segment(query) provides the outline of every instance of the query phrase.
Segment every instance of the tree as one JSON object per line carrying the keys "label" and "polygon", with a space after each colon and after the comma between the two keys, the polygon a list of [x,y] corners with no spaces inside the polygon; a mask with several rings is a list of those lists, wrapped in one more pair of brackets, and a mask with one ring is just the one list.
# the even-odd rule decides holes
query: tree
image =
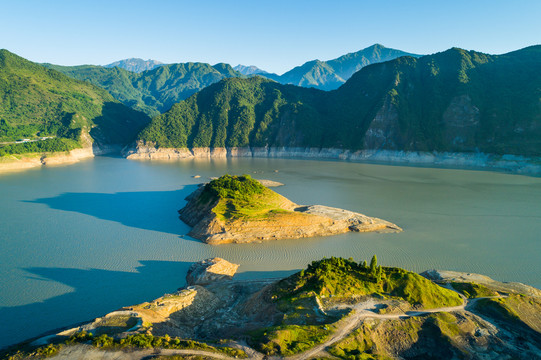
{"label": "tree", "polygon": [[377,274],[376,273],[377,263],[377,258],[374,254],[370,262],[370,270],[373,275]]}

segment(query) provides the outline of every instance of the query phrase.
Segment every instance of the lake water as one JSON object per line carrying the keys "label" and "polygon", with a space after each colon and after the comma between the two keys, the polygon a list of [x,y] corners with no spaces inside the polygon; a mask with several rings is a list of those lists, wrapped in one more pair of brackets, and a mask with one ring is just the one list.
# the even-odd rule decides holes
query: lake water
{"label": "lake water", "polygon": [[[186,270],[192,262],[216,256],[241,264],[239,278],[274,277],[287,275],[322,257],[339,256],[369,260],[374,253],[382,265],[403,267],[417,272],[432,268],[481,273],[503,281],[519,281],[541,288],[541,178],[482,171],[454,170],[322,161],[269,159],[190,160],[179,162],[141,162],[109,157],[100,157],[73,165],[0,175],[0,346],[11,344],[56,328],[91,319],[121,307],[153,299],[184,285]],[[287,185],[274,189],[299,204],[320,204],[348,209],[389,220],[404,228],[400,234],[351,233],[329,237],[275,241],[257,244],[210,246],[185,236],[190,229],[178,219],[176,211],[185,204],[184,198],[195,189],[197,184],[224,173],[239,174],[248,173],[254,177],[278,181]]]}

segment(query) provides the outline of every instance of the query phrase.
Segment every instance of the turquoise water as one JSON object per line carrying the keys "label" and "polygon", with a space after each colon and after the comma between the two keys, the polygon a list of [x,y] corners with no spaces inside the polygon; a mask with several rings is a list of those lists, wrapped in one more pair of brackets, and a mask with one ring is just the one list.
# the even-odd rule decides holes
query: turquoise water
{"label": "turquoise water", "polygon": [[[109,157],[101,157],[73,165],[32,170],[0,176],[0,346],[20,341],[52,329],[91,319],[121,307],[158,297],[183,285],[187,268],[192,262],[216,256],[241,264],[239,278],[284,276],[323,256],[341,256],[367,260],[376,253],[380,263],[420,271],[432,268],[482,273],[503,281],[519,281],[541,288],[541,179],[493,172],[405,167],[340,162],[270,159],[191,160],[179,162],[141,162]],[[250,173],[253,177],[281,181],[287,185],[274,189],[299,204],[320,204],[339,207],[386,219],[404,228],[401,234],[366,234],[352,233],[330,237],[276,241],[257,244],[210,246],[185,236],[190,229],[178,219],[176,211],[185,204],[184,199],[200,182],[225,173]]]}

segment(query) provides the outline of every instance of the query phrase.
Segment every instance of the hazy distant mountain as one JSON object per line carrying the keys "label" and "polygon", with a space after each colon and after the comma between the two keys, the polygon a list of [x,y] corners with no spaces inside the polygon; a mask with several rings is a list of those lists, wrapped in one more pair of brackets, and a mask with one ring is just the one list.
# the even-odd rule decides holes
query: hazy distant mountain
{"label": "hazy distant mountain", "polygon": [[[182,148],[203,147],[283,147],[361,149],[378,149],[416,151],[482,152],[498,154],[541,156],[541,46],[534,46],[502,55],[491,55],[454,48],[443,52],[418,58],[407,56],[381,63],[369,65],[357,72],[340,88],[331,92],[280,84],[260,77],[226,79],[210,86],[184,101],[174,105],[171,110],[153,119],[151,123],[139,136],[139,140],[162,147]],[[314,62],[309,64],[309,69],[318,69],[318,74],[328,76],[328,63]]]}
{"label": "hazy distant mountain", "polygon": [[326,61],[315,60],[307,62],[300,66],[296,67],[280,76],[269,74],[270,76],[264,74],[260,74],[283,84],[291,84],[306,87],[312,87],[324,90],[332,90],[337,88],[347,81],[353,74],[365,66],[371,64],[395,59],[402,56],[408,56],[419,57],[422,55],[413,54],[385,47],[379,44],[375,44],[357,52],[348,54],[332,60]]}
{"label": "hazy distant mountain", "polygon": [[283,84],[291,84],[304,87],[312,87],[324,90],[329,90],[336,89],[345,82],[345,79],[336,74],[335,70],[326,62],[318,60],[314,60],[306,63],[300,66],[298,66],[287,72],[277,78],[271,78]]}
{"label": "hazy distant mountain", "polygon": [[107,65],[103,66],[107,68],[118,67],[130,71],[138,73],[149,70],[151,70],[157,67],[165,65],[164,63],[154,60],[148,59],[150,60],[145,60],[138,58],[131,58],[117,61]]}
{"label": "hazy distant mountain", "polygon": [[143,111],[149,115],[154,116],[169,109],[173,104],[185,99],[201,89],[226,77],[244,76],[233,69],[230,65],[221,63],[212,66],[206,63],[191,63],[165,64],[151,70],[135,73],[117,67],[109,68],[91,65],[73,66],[64,66],[44,64],[48,67],[54,69],[74,78],[86,81],[103,88],[110,92],[113,97],[126,105],[138,110]]}
{"label": "hazy distant mountain", "polygon": [[0,147],[0,156],[7,154],[52,151],[62,151],[83,146],[81,138],[89,134],[99,144],[125,144],[134,140],[136,134],[151,120],[144,114],[134,110],[118,102],[105,90],[89,83],[77,80],[38,64],[29,61],[3,49],[0,52],[0,142],[12,142],[22,138],[35,139],[51,137],[47,140],[8,145]]}
{"label": "hazy distant mountain", "polygon": [[247,66],[240,64],[232,68],[244,75],[250,76],[251,75],[255,75],[262,74],[260,75],[269,74],[268,72],[257,67],[253,65]]}
{"label": "hazy distant mountain", "polygon": [[332,60],[326,61],[329,66],[334,69],[336,74],[345,80],[347,80],[356,72],[365,66],[376,63],[392,60],[404,56],[420,57],[421,55],[409,53],[403,51],[385,47],[379,44],[375,44],[357,52],[347,54]]}

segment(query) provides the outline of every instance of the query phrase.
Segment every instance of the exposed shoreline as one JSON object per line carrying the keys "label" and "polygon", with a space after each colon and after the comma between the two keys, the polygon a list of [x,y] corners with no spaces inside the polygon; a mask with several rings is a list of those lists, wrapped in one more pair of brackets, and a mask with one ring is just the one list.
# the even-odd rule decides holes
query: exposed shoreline
{"label": "exposed shoreline", "polygon": [[272,147],[258,148],[245,147],[241,148],[157,148],[146,146],[139,146],[126,151],[122,154],[129,160],[174,160],[200,158],[207,158],[211,159],[244,157],[265,158],[293,158],[331,160],[342,160],[356,162],[414,165],[436,167],[455,167],[478,170],[493,170],[533,176],[541,176],[541,158],[512,155],[500,155],[480,153],[421,152],[415,152],[384,150],[363,150],[355,151],[331,148]]}
{"label": "exposed shoreline", "polygon": [[[319,160],[333,160],[394,165],[405,165],[462,169],[499,171],[508,173],[532,176],[541,176],[541,157],[529,157],[508,154],[500,155],[481,153],[420,152],[415,152],[384,150],[363,150],[357,151],[329,148],[270,147],[266,148],[158,148],[143,146],[122,151],[122,155],[130,160],[166,160],[201,159],[250,158],[293,158]],[[80,148],[66,152],[35,154],[14,154],[11,161],[0,162],[0,174],[21,171],[47,165],[49,166],[73,164],[81,160],[92,158],[96,156],[121,152],[121,147],[116,144],[105,147]]]}
{"label": "exposed shoreline", "polygon": [[18,156],[11,156],[11,159],[4,162],[0,162],[0,174],[4,173],[15,172],[31,169],[43,166],[51,166],[64,165],[76,163],[82,160],[92,158],[98,155],[102,155],[111,153],[120,152],[120,146],[112,145],[111,146],[101,147],[96,146],[79,148],[64,152],[45,153],[14,154]]}

